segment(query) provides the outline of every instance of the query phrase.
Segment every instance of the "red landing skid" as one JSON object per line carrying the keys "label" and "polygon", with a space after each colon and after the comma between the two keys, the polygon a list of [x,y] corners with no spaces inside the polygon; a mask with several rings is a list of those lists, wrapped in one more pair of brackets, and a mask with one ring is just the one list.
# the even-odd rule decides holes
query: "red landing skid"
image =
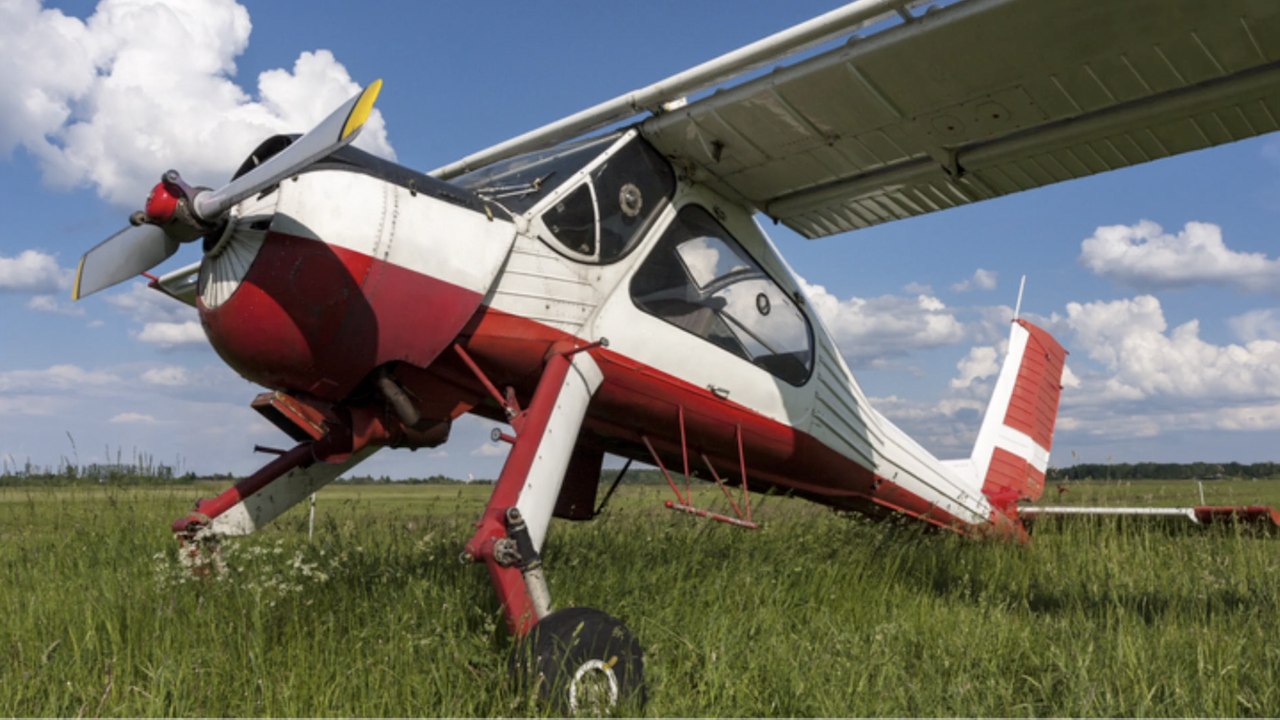
{"label": "red landing skid", "polygon": [[759,525],[753,521],[743,446],[741,425],[736,427],[735,434],[738,454],[741,492],[741,502],[735,501],[726,484],[704,452],[699,453],[709,473],[723,493],[734,513],[733,517],[694,506],[692,500],[689,460],[689,449],[686,439],[683,406],[678,406],[678,416],[683,464],[684,494],[680,490],[647,435],[642,438],[654,462],[662,472],[668,485],[675,494],[678,502],[668,500],[664,504],[666,508],[749,529],[759,529]]}
{"label": "red landing skid", "polygon": [[1168,518],[1182,520],[1199,526],[1236,522],[1273,529],[1280,529],[1280,512],[1269,506],[1205,506],[1183,507],[1128,507],[1028,506],[1018,508],[1018,514],[1025,521],[1031,521],[1043,517],[1079,517],[1132,516],[1152,518]]}

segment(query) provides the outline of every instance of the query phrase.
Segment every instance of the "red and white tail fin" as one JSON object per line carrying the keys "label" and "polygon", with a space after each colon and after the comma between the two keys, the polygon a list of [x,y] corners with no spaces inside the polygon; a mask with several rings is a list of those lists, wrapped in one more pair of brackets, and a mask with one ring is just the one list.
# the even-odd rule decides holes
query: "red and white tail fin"
{"label": "red and white tail fin", "polygon": [[1058,410],[1066,351],[1052,336],[1042,329],[1022,319],[1015,319],[1012,324],[1008,353],[1001,370],[969,460],[949,463],[957,469],[964,469],[995,507],[1005,510],[1021,499],[1037,500],[1042,493]]}

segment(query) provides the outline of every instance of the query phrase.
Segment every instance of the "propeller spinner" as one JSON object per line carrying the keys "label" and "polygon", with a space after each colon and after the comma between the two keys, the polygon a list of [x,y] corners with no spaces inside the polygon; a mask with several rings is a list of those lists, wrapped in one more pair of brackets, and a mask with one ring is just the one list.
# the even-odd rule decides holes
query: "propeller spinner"
{"label": "propeller spinner", "polygon": [[80,260],[72,293],[74,301],[150,270],[174,254],[181,244],[198,238],[217,227],[231,207],[250,196],[272,186],[352,142],[367,121],[381,87],[381,80],[376,80],[333,112],[317,126],[262,164],[218,189],[192,187],[185,183],[176,171],[170,169],[152,190],[144,209],[130,217],[131,225],[89,250]]}

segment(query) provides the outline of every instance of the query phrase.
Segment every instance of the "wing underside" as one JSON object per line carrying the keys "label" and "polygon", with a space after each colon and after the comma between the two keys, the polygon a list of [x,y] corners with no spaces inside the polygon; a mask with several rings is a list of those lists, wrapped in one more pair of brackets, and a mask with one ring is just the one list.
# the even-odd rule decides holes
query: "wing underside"
{"label": "wing underside", "polygon": [[645,136],[694,178],[750,205],[808,237],[815,238],[947,208],[1280,130],[1280,4],[1269,0],[963,0],[912,19],[653,118],[642,124]]}

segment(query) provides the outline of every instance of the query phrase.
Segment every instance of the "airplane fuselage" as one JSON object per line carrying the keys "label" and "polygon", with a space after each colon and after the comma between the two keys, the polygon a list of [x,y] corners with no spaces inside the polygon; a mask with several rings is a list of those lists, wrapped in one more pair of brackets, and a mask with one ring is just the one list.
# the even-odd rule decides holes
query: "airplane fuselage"
{"label": "airplane fuselage", "polygon": [[549,354],[604,339],[608,345],[591,351],[604,377],[583,420],[580,454],[562,485],[562,514],[573,516],[594,498],[603,452],[662,464],[674,473],[790,491],[827,504],[876,514],[897,510],[952,529],[981,526],[1001,517],[984,497],[871,407],[798,284],[746,208],[680,177],[632,131],[587,144],[574,164],[554,157],[549,177],[526,181],[523,167],[504,185],[501,176],[472,179],[470,191],[420,176],[333,162],[322,164],[243,204],[203,265],[198,297],[202,323],[219,354],[242,375],[264,386],[335,405],[381,404],[370,379],[389,370],[426,420],[446,424],[462,412],[507,419],[463,358],[469,358],[495,387],[513,387],[517,399],[530,397]]}

